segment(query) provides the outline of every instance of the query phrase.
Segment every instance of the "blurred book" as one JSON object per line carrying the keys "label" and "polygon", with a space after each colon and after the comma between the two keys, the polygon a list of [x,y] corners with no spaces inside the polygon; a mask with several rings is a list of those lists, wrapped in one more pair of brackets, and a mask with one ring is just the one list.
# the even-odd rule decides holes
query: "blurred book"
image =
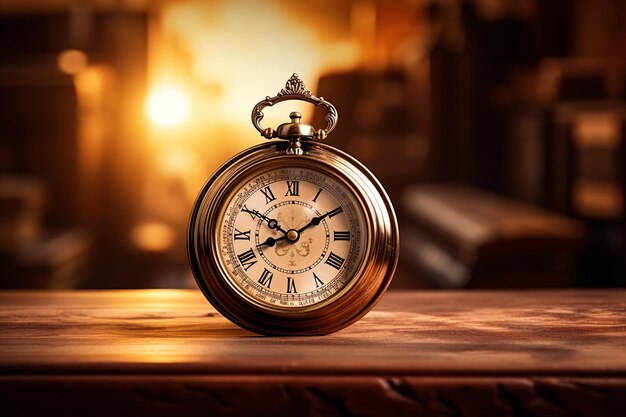
{"label": "blurred book", "polygon": [[583,241],[583,229],[579,222],[524,204],[519,203],[470,188],[450,185],[424,185],[410,187],[404,192],[403,207],[407,215],[407,224],[403,225],[403,255],[414,266],[417,277],[429,281],[434,288],[459,288],[463,287],[484,288],[507,288],[561,287],[572,285],[576,254]]}
{"label": "blurred book", "polygon": [[[424,177],[427,173],[428,139],[424,132],[425,127],[421,126],[411,107],[413,91],[405,72],[394,70],[376,72],[361,70],[325,74],[319,79],[318,94],[333,103],[340,112],[340,121],[332,134],[332,145],[349,153],[367,166],[383,184],[392,197],[398,196],[402,187]],[[313,126],[325,126],[325,111],[317,106],[313,118]]]}
{"label": "blurred book", "polygon": [[40,181],[17,177],[0,177],[0,288],[76,288],[83,277],[89,254],[89,241],[85,235],[77,229],[66,229],[55,232],[47,231],[42,222],[45,210],[45,187]]}
{"label": "blurred book", "polygon": [[622,121],[619,112],[606,109],[602,111],[581,111],[576,113],[571,128],[571,138],[574,158],[571,197],[571,202],[574,213],[584,217],[612,219],[619,218],[624,211],[624,185],[621,180],[622,159],[621,150],[623,146],[622,133]]}
{"label": "blurred book", "polygon": [[0,177],[0,252],[18,251],[30,246],[40,238],[45,194],[43,185],[38,181],[24,178],[12,177]]}

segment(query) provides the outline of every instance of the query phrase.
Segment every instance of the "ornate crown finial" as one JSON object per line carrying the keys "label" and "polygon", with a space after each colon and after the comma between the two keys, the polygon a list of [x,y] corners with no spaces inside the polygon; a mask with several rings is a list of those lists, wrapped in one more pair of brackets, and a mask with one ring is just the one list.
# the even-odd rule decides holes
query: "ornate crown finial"
{"label": "ornate crown finial", "polygon": [[277,96],[292,95],[303,95],[309,97],[312,95],[310,91],[305,89],[307,88],[304,83],[295,72],[286,83],[284,88],[277,94]]}

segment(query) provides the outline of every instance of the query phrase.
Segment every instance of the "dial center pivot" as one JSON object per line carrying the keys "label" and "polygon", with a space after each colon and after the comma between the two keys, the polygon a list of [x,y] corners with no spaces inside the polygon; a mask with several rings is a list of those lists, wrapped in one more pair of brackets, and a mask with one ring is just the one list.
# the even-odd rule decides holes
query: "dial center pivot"
{"label": "dial center pivot", "polygon": [[299,239],[299,235],[298,231],[294,229],[290,229],[287,233],[287,240],[289,240],[291,242],[295,242]]}

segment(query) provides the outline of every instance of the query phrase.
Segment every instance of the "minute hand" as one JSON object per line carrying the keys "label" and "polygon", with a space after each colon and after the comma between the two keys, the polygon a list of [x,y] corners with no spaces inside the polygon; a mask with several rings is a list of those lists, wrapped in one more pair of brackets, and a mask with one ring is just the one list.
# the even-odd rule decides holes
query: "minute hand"
{"label": "minute hand", "polygon": [[275,229],[284,234],[285,235],[287,235],[287,231],[281,228],[281,227],[275,219],[271,219],[267,217],[258,211],[254,209],[250,210],[244,209],[243,210],[260,218],[267,222],[270,229]]}
{"label": "minute hand", "polygon": [[328,211],[327,213],[321,216],[315,217],[307,224],[298,230],[298,234],[302,233],[303,231],[312,226],[316,226],[320,224],[321,220],[322,220],[330,214]]}

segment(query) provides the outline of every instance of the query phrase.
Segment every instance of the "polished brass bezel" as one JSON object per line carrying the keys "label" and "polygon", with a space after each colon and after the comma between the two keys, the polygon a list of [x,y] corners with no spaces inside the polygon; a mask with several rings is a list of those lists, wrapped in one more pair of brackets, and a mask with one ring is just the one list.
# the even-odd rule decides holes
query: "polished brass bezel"
{"label": "polished brass bezel", "polygon": [[[190,265],[197,283],[206,297],[219,312],[238,325],[254,332],[269,335],[315,335],[331,333],[345,327],[359,319],[371,309],[386,290],[393,276],[398,258],[399,240],[397,223],[392,205],[382,186],[366,168],[352,157],[330,146],[312,142],[303,143],[303,155],[289,155],[285,152],[288,146],[285,142],[270,142],[249,148],[225,163],[205,184],[194,205],[190,219],[188,233],[188,253]],[[366,222],[364,255],[361,263],[355,270],[355,276],[339,291],[320,303],[302,307],[289,307],[271,306],[257,300],[234,283],[226,271],[220,254],[218,230],[224,215],[224,210],[234,191],[245,184],[247,179],[272,169],[306,167],[326,174],[342,182],[356,197],[361,206],[355,208],[361,211]]]}

